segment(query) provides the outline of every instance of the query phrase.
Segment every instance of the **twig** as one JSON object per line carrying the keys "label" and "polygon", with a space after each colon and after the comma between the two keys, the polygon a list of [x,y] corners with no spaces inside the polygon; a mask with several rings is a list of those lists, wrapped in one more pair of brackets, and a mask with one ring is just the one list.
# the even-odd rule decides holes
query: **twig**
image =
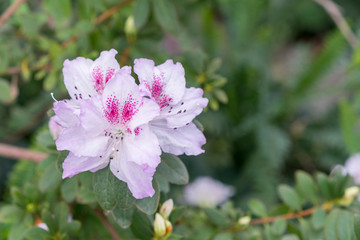
{"label": "twig", "polygon": [[0,20],[0,30],[2,26],[11,16],[12,16],[20,5],[26,1],[27,0],[17,0],[17,1],[12,4],[12,5],[7,8],[5,12],[1,15]]}
{"label": "twig", "polygon": [[94,210],[96,214],[100,220],[107,229],[111,235],[113,240],[121,240],[113,226],[111,224],[101,210],[97,209]]}
{"label": "twig", "polygon": [[106,11],[95,19],[93,22],[96,26],[97,25],[104,21],[110,17],[117,11],[121,8],[132,2],[134,0],[125,0],[117,4],[111,8]]}
{"label": "twig", "polygon": [[[279,219],[284,219],[286,220],[299,218],[311,215],[315,212],[318,207],[314,207],[314,208],[307,209],[299,212],[291,213],[278,216],[261,218],[259,219],[253,219],[250,224],[255,225],[264,224],[274,222]],[[320,207],[324,210],[329,210],[333,207],[333,203],[331,202],[326,202]]]}
{"label": "twig", "polygon": [[16,159],[25,159],[36,163],[40,162],[48,156],[48,154],[30,150],[6,144],[4,144],[0,143],[0,156]]}
{"label": "twig", "polygon": [[359,41],[356,36],[352,31],[342,14],[339,8],[335,3],[330,0],[313,0],[323,7],[327,13],[328,13],[339,29],[340,31],[351,46],[354,50],[358,45]]}

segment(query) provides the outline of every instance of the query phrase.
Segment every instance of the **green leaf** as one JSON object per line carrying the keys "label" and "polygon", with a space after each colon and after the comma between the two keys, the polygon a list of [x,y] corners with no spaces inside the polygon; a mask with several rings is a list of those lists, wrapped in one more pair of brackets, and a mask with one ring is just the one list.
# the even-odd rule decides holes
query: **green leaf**
{"label": "green leaf", "polygon": [[131,228],[132,233],[138,238],[142,240],[147,240],[152,238],[153,236],[153,228],[152,224],[147,216],[143,213],[139,211],[135,211],[134,215],[133,213]]}
{"label": "green leaf", "polygon": [[37,240],[50,239],[50,237],[51,237],[49,232],[41,228],[37,227],[32,227],[26,231],[25,238],[29,240]]}
{"label": "green leaf", "polygon": [[332,198],[331,192],[331,188],[330,183],[327,176],[325,174],[321,173],[317,173],[316,176],[317,183],[319,188],[319,190],[321,194],[325,200],[331,200]]}
{"label": "green leaf", "polygon": [[25,236],[27,229],[29,229],[29,227],[23,223],[18,223],[20,224],[13,224],[11,228],[9,233],[8,240],[23,240]]}
{"label": "green leaf", "polygon": [[163,177],[156,173],[155,174],[155,178],[157,179],[159,186],[161,192],[168,193],[170,190],[169,182],[164,179]]}
{"label": "green leaf", "polygon": [[134,6],[133,11],[133,15],[136,29],[140,29],[141,28],[145,25],[148,19],[150,11],[150,0],[136,0]]}
{"label": "green leaf", "polygon": [[61,194],[63,198],[66,202],[71,202],[75,200],[78,189],[78,182],[76,178],[75,177],[73,178],[69,178],[65,179],[61,185]]}
{"label": "green leaf", "polygon": [[280,219],[276,220],[273,224],[272,223],[271,230],[273,234],[278,236],[282,235],[285,231],[287,226],[287,224],[286,220],[282,219]]}
{"label": "green leaf", "polygon": [[126,183],[120,180],[115,177],[113,181],[114,189],[115,192],[117,193],[116,198],[118,202],[117,201],[117,206],[118,208],[122,208],[124,209],[129,208],[133,206],[135,202],[135,199],[129,189]]}
{"label": "green leaf", "polygon": [[325,221],[326,217],[326,213],[322,208],[318,208],[311,217],[311,222],[315,229],[319,230],[320,229],[324,226]]}
{"label": "green leaf", "polygon": [[168,182],[176,184],[187,184],[189,180],[189,176],[186,168],[182,161],[177,157],[171,154],[165,153],[163,153],[161,157],[162,161],[161,162],[157,168],[157,173],[166,179]]}
{"label": "green leaf", "polygon": [[340,210],[337,216],[337,222],[336,227],[338,239],[343,240],[355,240],[355,235],[353,227],[353,223],[354,223],[353,219],[353,215],[351,213],[342,210],[341,212]]}
{"label": "green leaf", "polygon": [[154,15],[157,22],[164,30],[168,32],[172,32],[172,33],[176,31],[178,26],[177,18],[174,7],[173,6],[170,2],[169,0],[153,0],[152,3],[153,3]]}
{"label": "green leaf", "polygon": [[340,103],[340,116],[341,128],[343,136],[345,142],[349,152],[353,154],[359,152],[360,148],[360,136],[359,131],[357,131],[358,118],[358,114],[356,110],[352,107],[348,101],[344,100],[343,99]]}
{"label": "green leaf", "polygon": [[226,215],[222,212],[216,209],[212,208],[204,208],[204,210],[206,214],[210,221],[211,222],[216,225],[220,227],[229,227],[231,226],[231,222]]}
{"label": "green leaf", "polygon": [[354,216],[354,220],[353,225],[355,235],[358,240],[360,239],[360,217],[359,215],[355,215],[357,216]]}
{"label": "green leaf", "polygon": [[113,209],[111,213],[114,219],[120,227],[124,228],[128,228],[130,225],[132,221],[132,216],[136,208],[133,204],[130,208],[121,208],[116,205],[114,209]]}
{"label": "green leaf", "polygon": [[294,210],[298,210],[298,212],[301,208],[301,202],[300,198],[294,189],[286,185],[283,184],[278,187],[278,192],[280,197],[284,203]]}
{"label": "green leaf", "polygon": [[80,230],[81,224],[82,223],[76,220],[74,220],[72,221],[67,223],[65,227],[64,231],[68,233],[73,234],[77,233]]}
{"label": "green leaf", "polygon": [[43,175],[40,179],[39,183],[39,187],[40,191],[44,192],[55,188],[59,185],[62,179],[61,174],[57,169],[57,164],[58,163],[54,162],[47,167]]}
{"label": "green leaf", "polygon": [[93,174],[93,190],[96,198],[101,207],[105,210],[110,210],[114,208],[117,202],[116,197],[116,193],[113,186],[114,184],[114,178],[116,178],[111,171],[109,167],[107,167],[98,171]]}
{"label": "green leaf", "polygon": [[172,211],[169,217],[170,222],[174,223],[181,218],[184,213],[186,210],[187,209],[183,206],[179,206],[181,207],[175,207]]}
{"label": "green leaf", "polygon": [[284,235],[281,239],[282,240],[300,240],[298,236],[294,234],[286,234],[288,235]]}
{"label": "green leaf", "polygon": [[2,206],[0,210],[0,222],[3,223],[14,223],[20,221],[24,215],[24,211],[17,206],[13,205],[4,205],[6,206]]}
{"label": "green leaf", "polygon": [[12,186],[14,187],[11,187],[10,191],[12,199],[15,204],[20,206],[25,207],[26,201],[24,194],[19,190],[19,188]]}
{"label": "green leaf", "polygon": [[0,102],[8,102],[12,100],[11,97],[11,88],[9,82],[4,79],[0,78]]}
{"label": "green leaf", "polygon": [[160,192],[159,185],[155,177],[152,184],[155,191],[154,195],[152,197],[148,197],[141,199],[137,199],[136,201],[136,205],[139,210],[149,215],[155,213],[156,209],[157,210],[159,203],[160,196]]}
{"label": "green leaf", "polygon": [[303,171],[297,171],[296,174],[296,186],[300,193],[302,197],[309,200],[313,203],[316,204],[317,202],[317,190],[314,182],[311,176],[307,173]]}
{"label": "green leaf", "polygon": [[251,199],[248,203],[248,205],[253,214],[259,217],[263,217],[267,216],[267,211],[265,205],[260,201],[256,199]]}
{"label": "green leaf", "polygon": [[233,240],[234,238],[233,234],[228,232],[222,232],[224,233],[220,233],[216,235],[213,239],[214,240]]}
{"label": "green leaf", "polygon": [[225,91],[221,89],[215,89],[214,92],[215,97],[222,103],[225,104],[229,103],[228,102],[228,97]]}
{"label": "green leaf", "polygon": [[55,225],[57,225],[59,230],[62,232],[65,231],[66,228],[68,224],[69,214],[69,209],[66,203],[62,202],[58,204],[57,204],[54,211],[54,219]]}
{"label": "green leaf", "polygon": [[69,0],[53,1],[55,0],[45,0],[43,5],[46,12],[50,14],[50,15],[55,21],[58,27],[63,27],[65,23],[71,19],[71,1]]}
{"label": "green leaf", "polygon": [[331,211],[329,215],[326,218],[324,229],[324,235],[326,240],[338,240],[336,232],[336,222],[339,211],[336,209],[332,211]]}

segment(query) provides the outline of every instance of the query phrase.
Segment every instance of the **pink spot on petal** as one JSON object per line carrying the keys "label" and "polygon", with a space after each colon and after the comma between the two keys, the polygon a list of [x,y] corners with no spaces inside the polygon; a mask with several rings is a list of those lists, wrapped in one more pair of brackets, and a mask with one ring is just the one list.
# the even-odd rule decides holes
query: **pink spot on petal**
{"label": "pink spot on petal", "polygon": [[105,86],[104,85],[103,79],[104,77],[103,70],[98,66],[94,68],[92,72],[92,77],[94,81],[94,85],[95,89],[98,93],[102,94],[103,91]]}
{"label": "pink spot on petal", "polygon": [[162,108],[166,106],[170,103],[172,102],[172,98],[170,98],[166,93],[165,95],[164,89],[165,85],[164,80],[164,75],[162,72],[161,75],[158,75],[154,74],[153,77],[153,81],[151,87],[146,81],[145,84],[147,88],[151,93],[151,95],[155,100],[158,105]]}
{"label": "pink spot on petal", "polygon": [[106,72],[105,80],[105,84],[112,78],[115,72],[115,69],[113,68],[108,68]]}
{"label": "pink spot on petal", "polygon": [[139,127],[138,127],[134,129],[134,132],[137,137],[143,129]]}
{"label": "pink spot on petal", "polygon": [[120,114],[119,113],[119,101],[115,96],[111,96],[106,100],[105,104],[106,106],[105,111],[105,115],[109,123],[116,125],[115,124],[119,123]]}
{"label": "pink spot on petal", "polygon": [[138,101],[133,98],[131,94],[129,94],[123,105],[121,109],[121,124],[124,124],[128,123],[137,112],[138,110]]}

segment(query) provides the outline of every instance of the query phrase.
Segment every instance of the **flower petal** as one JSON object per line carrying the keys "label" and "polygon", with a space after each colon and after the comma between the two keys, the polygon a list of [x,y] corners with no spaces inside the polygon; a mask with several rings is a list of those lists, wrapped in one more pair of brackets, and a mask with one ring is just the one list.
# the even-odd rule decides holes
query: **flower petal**
{"label": "flower petal", "polygon": [[102,158],[98,157],[93,157],[77,156],[70,152],[67,157],[64,161],[62,165],[63,167],[63,173],[62,178],[71,177],[81,172],[84,172],[89,170],[93,172],[94,172],[103,168],[107,166],[109,162],[109,156],[102,156]]}
{"label": "flower petal", "polygon": [[133,130],[137,127],[147,123],[156,117],[159,116],[160,112],[159,106],[153,101],[150,99],[144,98],[142,99],[143,101],[141,106],[140,106],[138,110],[129,123],[130,124],[129,126],[131,130]]}
{"label": "flower petal", "polygon": [[94,84],[90,74],[90,69],[94,61],[81,57],[79,57],[73,60],[68,60],[68,59],[64,61],[63,68],[64,82],[69,94],[73,99],[77,100],[82,99],[86,99],[96,94],[96,92],[94,88]]}
{"label": "flower petal", "polygon": [[155,133],[158,138],[161,148],[165,152],[170,153],[176,155],[180,155],[185,153],[187,155],[198,155],[204,152],[204,151],[201,147],[207,142],[202,132],[192,122],[185,126],[178,128],[168,128],[165,121],[157,120],[151,121],[151,130]]}
{"label": "flower petal", "polygon": [[102,109],[101,101],[99,96],[96,96],[91,99],[81,101],[80,104],[80,111],[81,109],[80,116],[81,126],[85,131],[90,132],[94,135],[99,135],[103,134],[108,125],[106,120],[104,119]]}
{"label": "flower petal", "polygon": [[82,128],[78,125],[73,127],[69,128],[63,130],[62,133],[56,142],[57,150],[66,150],[70,151],[77,156],[81,156],[94,157],[98,156],[103,155],[106,150],[108,146],[108,142],[109,138],[103,135],[91,135],[91,132],[87,132]]}
{"label": "flower petal", "polygon": [[[113,49],[112,49],[108,51],[102,51],[99,57],[93,63],[90,69],[91,77],[92,77],[93,85],[96,91],[101,95],[105,87],[105,84],[114,76],[116,72],[120,70],[120,66],[117,61],[115,57],[117,53],[117,51]],[[123,69],[127,72],[128,72],[128,68]]]}
{"label": "flower petal", "polygon": [[110,168],[113,174],[122,181],[126,182],[130,190],[135,198],[140,199],[147,197],[151,197],[154,195],[155,191],[152,186],[152,182],[153,176],[155,169],[147,166],[141,166],[131,161],[127,161],[125,154],[118,154],[115,158],[111,160],[110,164]]}
{"label": "flower petal", "polygon": [[168,60],[164,63],[156,67],[154,66],[154,62],[151,60],[142,58],[140,59],[135,59],[134,64],[134,72],[138,75],[140,83],[139,88],[143,91],[147,93],[147,95],[152,97],[158,104],[162,108],[168,104],[176,104],[180,101],[183,96],[185,89],[185,75],[184,70],[181,64],[179,63],[174,64],[172,60]]}
{"label": "flower petal", "polygon": [[79,111],[79,107],[77,103],[75,101],[71,100],[64,100],[62,101],[58,101],[53,103],[53,109],[56,115],[54,116],[54,120],[61,126],[66,128],[71,127],[78,124],[79,122],[79,117],[78,119]]}
{"label": "flower petal", "polygon": [[208,99],[202,97],[203,93],[203,90],[199,88],[187,88],[184,95],[183,99],[177,104],[173,106],[167,106],[161,110],[161,118],[166,118],[169,128],[176,128],[181,127],[186,125],[184,124],[190,123],[195,117],[201,113],[203,109],[208,105]]}

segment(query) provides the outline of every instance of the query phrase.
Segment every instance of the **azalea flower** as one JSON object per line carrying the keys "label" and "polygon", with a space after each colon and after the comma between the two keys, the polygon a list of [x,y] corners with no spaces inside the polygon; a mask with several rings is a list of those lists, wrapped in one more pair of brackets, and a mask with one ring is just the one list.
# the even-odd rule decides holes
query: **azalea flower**
{"label": "azalea flower", "polygon": [[202,145],[205,144],[206,140],[203,134],[195,125],[192,121],[208,104],[208,100],[202,97],[204,91],[199,88],[186,88],[185,83],[185,74],[182,65],[179,63],[174,64],[172,60],[168,60],[164,63],[158,66],[152,60],[141,58],[134,61],[134,71],[138,76],[140,82],[139,87],[141,92],[155,101],[160,108],[160,115],[158,116],[149,123],[151,130],[155,133],[159,140],[160,145],[163,151],[169,153],[177,155],[185,154],[190,155],[197,155],[203,153]]}
{"label": "azalea flower", "polygon": [[360,155],[359,153],[352,156],[348,159],[347,159],[343,168],[345,171],[345,173],[347,173],[353,177],[355,181],[356,184],[360,184]]}
{"label": "azalea flower", "polygon": [[235,191],[234,187],[226,185],[210,177],[202,176],[204,177],[199,177],[193,182],[184,187],[184,196],[185,200],[188,204],[197,206],[206,207],[215,207],[220,204],[224,202],[234,195]]}
{"label": "azalea flower", "polygon": [[[126,183],[135,198],[141,198],[152,196],[155,192],[152,186],[152,179],[156,168],[160,161],[161,150],[156,136],[149,128],[147,124],[159,114],[159,108],[157,104],[141,95],[138,87],[128,71],[117,71],[108,81],[105,76],[103,88],[97,88],[95,83],[94,93],[87,100],[84,96],[90,88],[86,83],[81,87],[77,86],[77,91],[69,92],[73,96],[78,97],[78,109],[73,107],[75,101],[59,101],[54,104],[54,109],[60,125],[65,128],[56,142],[57,150],[69,150],[69,154],[63,163],[63,178],[71,177],[78,173],[90,170],[94,172],[105,167],[110,163],[110,169],[115,176]],[[79,101],[79,94],[84,95]],[[82,89],[86,89],[85,93]]]}

